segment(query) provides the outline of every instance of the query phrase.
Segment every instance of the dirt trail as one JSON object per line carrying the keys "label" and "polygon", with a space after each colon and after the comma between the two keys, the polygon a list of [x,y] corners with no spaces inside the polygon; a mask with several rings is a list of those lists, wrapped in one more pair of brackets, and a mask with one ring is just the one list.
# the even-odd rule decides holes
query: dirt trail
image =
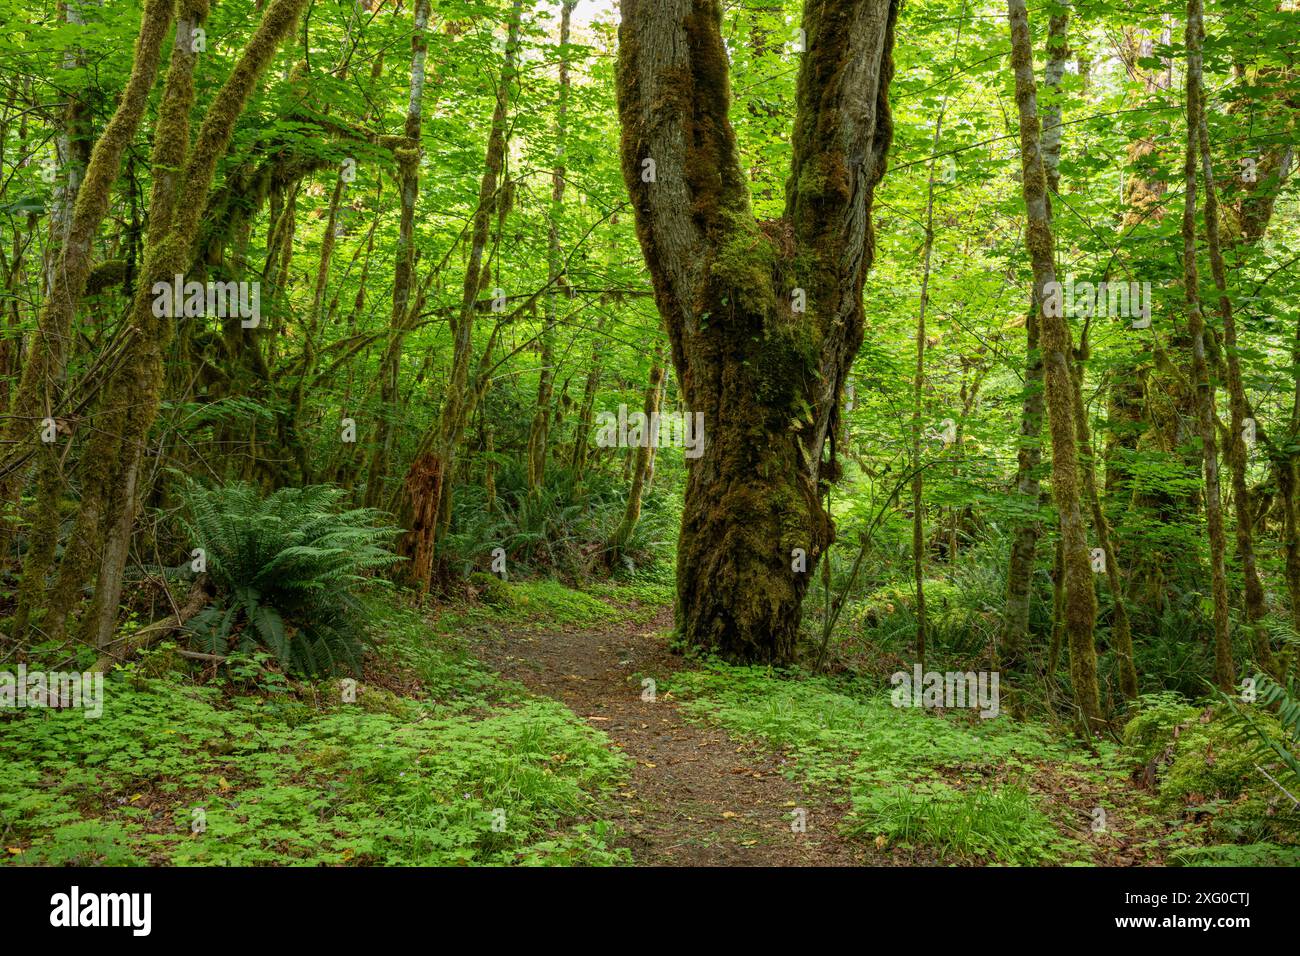
{"label": "dirt trail", "polygon": [[[558,699],[603,733],[634,762],[629,782],[616,801],[623,818],[615,820],[636,863],[646,865],[793,866],[846,866],[866,862],[864,848],[847,843],[837,831],[846,807],[810,798],[800,786],[781,776],[782,757],[757,745],[743,744],[719,729],[689,722],[671,699],[659,693],[656,701],[643,701],[640,677],[659,678],[681,668],[681,659],[669,652],[659,633],[669,624],[668,611],[649,624],[612,626],[603,630],[555,630],[505,633],[480,639],[476,651],[480,659],[537,693]],[[792,830],[792,810],[805,810],[805,832]]]}

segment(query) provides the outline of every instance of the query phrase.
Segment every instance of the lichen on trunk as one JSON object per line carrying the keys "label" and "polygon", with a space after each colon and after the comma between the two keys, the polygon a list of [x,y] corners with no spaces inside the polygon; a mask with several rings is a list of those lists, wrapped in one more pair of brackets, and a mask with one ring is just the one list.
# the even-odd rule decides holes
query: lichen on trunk
{"label": "lichen on trunk", "polygon": [[688,412],[704,416],[703,454],[690,462],[678,551],[676,625],[686,643],[733,660],[787,662],[794,656],[803,598],[834,532],[821,502],[823,483],[833,479],[838,466],[824,453],[838,420],[844,379],[863,338],[862,285],[872,257],[871,212],[873,190],[883,174],[892,127],[887,102],[897,4],[891,0],[808,1],[802,20],[808,43],[800,65],[793,158],[782,219],[756,222],[729,117],[728,62],[718,0],[626,0],[622,10],[618,79],[624,177],[634,206],[638,233]]}

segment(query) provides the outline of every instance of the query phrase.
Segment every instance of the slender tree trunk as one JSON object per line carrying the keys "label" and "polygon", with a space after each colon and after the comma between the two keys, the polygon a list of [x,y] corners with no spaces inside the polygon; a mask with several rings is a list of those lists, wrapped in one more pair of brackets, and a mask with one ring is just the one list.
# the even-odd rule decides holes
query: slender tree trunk
{"label": "slender tree trunk", "polygon": [[[1111,641],[1118,663],[1121,693],[1130,701],[1138,696],[1138,680],[1135,667],[1131,627],[1126,605],[1120,563],[1096,483],[1094,455],[1090,427],[1082,395],[1083,373],[1082,359],[1086,356],[1081,353],[1080,360],[1074,363],[1073,404],[1081,460],[1080,464],[1084,493],[1090,509],[1097,543],[1102,550],[1107,580],[1113,603]],[[1087,353],[1085,344],[1079,352]]]}
{"label": "slender tree trunk", "polygon": [[453,328],[453,356],[445,396],[438,418],[407,472],[399,504],[400,523],[407,530],[399,542],[398,552],[409,560],[404,570],[408,582],[422,593],[428,590],[432,577],[435,547],[445,508],[449,511],[455,454],[472,402],[471,362],[473,349],[473,330],[478,294],[484,278],[483,260],[489,237],[492,213],[498,200],[498,183],[505,158],[510,88],[516,76],[522,0],[515,0],[512,9],[505,57],[499,81],[467,261],[460,309]]}
{"label": "slender tree trunk", "polygon": [[408,328],[408,307],[414,275],[414,229],[415,207],[418,195],[421,146],[422,110],[428,42],[427,31],[430,15],[430,0],[415,0],[408,107],[404,127],[403,142],[394,152],[398,167],[398,184],[401,207],[398,247],[396,253],[390,337],[379,369],[380,407],[365,497],[365,505],[376,508],[383,497],[383,485],[392,451],[394,417],[398,411],[398,390],[401,355]]}
{"label": "slender tree trunk", "polygon": [[1230,427],[1227,449],[1236,519],[1236,544],[1243,575],[1246,621],[1250,628],[1257,663],[1267,671],[1274,670],[1268,631],[1263,622],[1267,614],[1265,595],[1258,571],[1254,545],[1254,521],[1251,495],[1246,475],[1247,460],[1246,431],[1247,404],[1241,370],[1234,311],[1227,290],[1226,270],[1219,233],[1219,202],[1215,182],[1206,115],[1203,103],[1198,118],[1198,140],[1205,197],[1204,208],[1207,242],[1213,278],[1218,294],[1218,310],[1223,323],[1223,348],[1225,352],[1230,411]]}
{"label": "slender tree trunk", "polygon": [[[136,134],[159,69],[162,47],[173,19],[174,0],[148,0],[143,10],[140,31],[136,39],[132,72],[114,114],[95,144],[81,184],[57,264],[49,273],[50,285],[26,359],[7,430],[7,458],[16,464],[0,474],[0,501],[12,500],[22,473],[21,460],[38,445],[42,419],[58,415],[58,390],[63,378],[73,317],[84,293],[92,265],[92,243],[108,210],[112,184],[118,173],[122,155]],[[5,532],[0,528],[0,554],[6,550]]]}
{"label": "slender tree trunk", "polygon": [[571,15],[577,0],[563,0],[561,8],[559,82],[559,91],[555,126],[556,146],[556,164],[553,171],[552,199],[548,219],[548,270],[551,287],[546,296],[544,326],[540,340],[541,364],[536,404],[527,444],[528,485],[530,494],[537,495],[543,485],[547,458],[554,376],[554,332],[557,309],[558,282],[563,266],[559,233],[566,180],[565,154],[567,135],[567,108],[570,84],[567,46],[569,42]]}
{"label": "slender tree trunk", "polygon": [[915,361],[911,431],[913,476],[911,484],[912,506],[912,558],[916,613],[916,657],[924,669],[926,656],[927,619],[924,588],[924,566],[925,556],[923,488],[924,482],[921,461],[923,433],[922,425],[925,372],[926,326],[934,233],[933,226],[935,171],[944,115],[947,99],[937,118],[932,144],[927,183],[926,218],[922,258],[922,279],[915,339]]}
{"label": "slender tree trunk", "polygon": [[590,360],[575,430],[574,446],[570,464],[574,474],[574,482],[581,482],[585,473],[590,445],[590,433],[593,426],[594,407],[601,378],[604,344],[601,337],[606,319],[603,313],[597,323],[594,333]]}
{"label": "slender tree trunk", "polygon": [[1211,581],[1214,612],[1215,683],[1222,691],[1231,692],[1234,680],[1225,563],[1226,544],[1219,482],[1213,389],[1206,355],[1205,330],[1199,291],[1196,255],[1196,228],[1197,158],[1199,127],[1204,107],[1202,85],[1202,10],[1200,0],[1188,0],[1186,28],[1187,68],[1186,88],[1187,132],[1184,168],[1185,199],[1182,223],[1184,282],[1188,313],[1188,329],[1192,342],[1192,367],[1204,470],[1205,509],[1210,542]]}
{"label": "slender tree trunk", "polygon": [[648,480],[658,436],[655,426],[658,422],[661,389],[665,376],[661,347],[655,349],[649,381],[645,391],[643,411],[647,422],[642,442],[634,452],[635,463],[633,468],[632,479],[623,517],[607,543],[611,565],[616,561],[635,530],[641,513],[643,493]]}
{"label": "slender tree trunk", "polygon": [[1046,289],[1056,283],[1054,248],[1045,176],[1039,142],[1039,121],[1026,0],[1008,0],[1008,5],[1020,130],[1023,191],[1027,214],[1026,242],[1034,273],[1034,294],[1042,304],[1041,337],[1046,383],[1046,399],[1052,443],[1052,487],[1059,515],[1063,554],[1065,633],[1070,652],[1070,669],[1076,706],[1085,729],[1092,730],[1102,723],[1096,668],[1094,634],[1096,602],[1086,535],[1079,499],[1078,451],[1072,403],[1071,344],[1069,327],[1062,309],[1050,307]]}
{"label": "slender tree trunk", "polygon": [[[1041,527],[1037,514],[1041,493],[1037,472],[1041,465],[1041,429],[1044,410],[1044,368],[1039,347],[1039,302],[1032,296],[1026,320],[1026,369],[1017,458],[1016,488],[1022,503],[1033,512],[1018,520],[1013,529],[1009,560],[1000,653],[1001,665],[1013,674],[1020,670],[1025,644],[1028,639],[1033,573]],[[1054,98],[1058,93],[1066,54],[1065,33],[1068,17],[1067,12],[1052,17],[1049,26],[1048,59],[1045,71],[1045,86],[1054,97],[1045,111],[1044,136],[1044,169],[1048,187],[1053,192],[1057,191],[1061,136],[1061,108]]]}
{"label": "slender tree trunk", "polygon": [[[1038,513],[1042,497],[1038,473],[1042,463],[1041,433],[1044,410],[1044,367],[1039,347],[1041,303],[1032,295],[1026,320],[1026,353],[1025,380],[1017,455],[1016,489],[1021,503],[1029,512],[1014,524],[1009,560],[1000,653],[1001,665],[1014,676],[1021,668],[1025,645],[1028,641],[1034,565],[1042,526]],[[1062,139],[1060,85],[1069,51],[1066,39],[1069,15],[1067,9],[1049,20],[1048,53],[1043,82],[1049,93],[1049,104],[1044,111],[1043,138],[1043,166],[1048,189],[1055,194],[1059,188],[1059,164]]]}
{"label": "slender tree trunk", "polygon": [[[63,447],[58,443],[41,444],[36,453],[38,458],[34,502],[30,510],[27,544],[10,637],[20,643],[26,638],[31,611],[42,603],[47,587],[47,577],[54,563],[62,517],[61,504],[65,483],[62,468]],[[56,287],[61,254],[67,244],[82,173],[89,160],[90,141],[86,138],[89,110],[83,93],[72,90],[62,120],[62,126],[55,139],[59,173],[52,195],[48,245],[45,260],[44,296],[48,297]],[[50,366],[56,373],[56,380],[50,383],[52,407],[65,388],[63,371],[68,359],[66,345],[61,356],[47,356]],[[61,5],[65,23],[84,25],[81,0],[68,0]],[[72,71],[85,67],[84,53],[74,46],[64,53],[63,70]],[[34,346],[47,347],[51,344],[39,335],[33,342]]]}

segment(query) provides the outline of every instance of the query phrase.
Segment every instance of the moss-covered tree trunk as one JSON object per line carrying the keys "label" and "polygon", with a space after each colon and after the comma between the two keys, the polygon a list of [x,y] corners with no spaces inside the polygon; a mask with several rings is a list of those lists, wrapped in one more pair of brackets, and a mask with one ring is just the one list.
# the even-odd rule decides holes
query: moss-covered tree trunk
{"label": "moss-covered tree trunk", "polygon": [[[42,419],[60,415],[60,394],[73,319],[86,287],[92,267],[92,243],[109,208],[112,185],[118,174],[121,159],[139,127],[159,69],[162,49],[174,16],[174,0],[150,0],[145,5],[135,45],[132,71],[116,110],[93,147],[66,230],[61,230],[64,240],[48,271],[49,285],[32,342],[23,365],[23,372],[4,435],[8,459],[16,462],[38,450]],[[0,474],[0,501],[11,501],[25,468],[12,466]],[[0,528],[0,554],[4,551],[7,528]]]}
{"label": "moss-covered tree trunk", "polygon": [[1202,9],[1200,0],[1188,0],[1185,37],[1187,64],[1186,89],[1187,128],[1184,167],[1184,206],[1182,222],[1184,284],[1192,351],[1192,370],[1204,472],[1205,509],[1209,538],[1214,630],[1215,683],[1223,692],[1231,691],[1234,677],[1225,564],[1226,541],[1221,501],[1214,401],[1215,390],[1210,377],[1206,351],[1206,333],[1198,285],[1199,278],[1196,257],[1196,226],[1197,164],[1199,129],[1204,103],[1202,84]]}
{"label": "moss-covered tree trunk", "polygon": [[611,565],[617,560],[635,530],[641,514],[643,494],[648,482],[658,437],[653,428],[659,417],[661,393],[665,375],[661,348],[657,348],[653,357],[649,380],[645,390],[643,408],[646,424],[641,444],[628,454],[635,459],[629,491],[622,519],[612,534],[607,544]]}
{"label": "moss-covered tree trunk", "polygon": [[1265,594],[1258,570],[1254,542],[1254,516],[1251,493],[1247,479],[1247,403],[1242,375],[1234,311],[1227,289],[1227,272],[1222,250],[1219,227],[1220,207],[1213,169],[1206,115],[1203,106],[1199,112],[1197,133],[1205,198],[1204,206],[1207,244],[1213,278],[1218,295],[1218,311],[1223,324],[1223,344],[1230,412],[1230,430],[1226,440],[1236,521],[1235,533],[1238,557],[1241,564],[1247,625],[1251,627],[1253,646],[1257,663],[1267,670],[1274,670],[1268,631],[1263,622],[1267,614]]}
{"label": "moss-covered tree trunk", "polygon": [[[1042,525],[1039,515],[1041,492],[1039,476],[1042,460],[1041,432],[1044,413],[1044,367],[1039,346],[1040,331],[1039,302],[1032,296],[1026,320],[1026,354],[1015,484],[1019,507],[1025,512],[1013,525],[999,652],[1000,665],[1012,675],[1019,674],[1023,665],[1024,647],[1028,640],[1033,577]],[[1051,101],[1044,111],[1043,138],[1043,166],[1048,188],[1053,194],[1059,189],[1059,165],[1062,142],[1062,107],[1057,98],[1070,51],[1067,39],[1069,16],[1067,10],[1051,17],[1049,24],[1047,59],[1044,74],[1044,84],[1051,94]],[[1051,206],[1049,197],[1048,214],[1050,218]]]}
{"label": "moss-covered tree trunk", "polygon": [[1131,627],[1124,592],[1120,561],[1097,486],[1090,424],[1083,398],[1083,363],[1087,355],[1087,333],[1081,334],[1080,360],[1073,364],[1073,404],[1080,455],[1080,473],[1084,495],[1091,514],[1097,544],[1102,551],[1105,573],[1112,600],[1111,645],[1117,660],[1121,692],[1127,700],[1134,700],[1139,692],[1134,657]]}
{"label": "moss-covered tree trunk", "polygon": [[1042,304],[1040,332],[1046,383],[1046,400],[1052,445],[1052,489],[1059,516],[1062,547],[1065,639],[1070,651],[1070,670],[1076,706],[1084,727],[1091,729],[1102,723],[1094,635],[1096,603],[1086,531],[1081,510],[1078,450],[1073,403],[1070,329],[1062,309],[1048,307],[1047,286],[1056,282],[1054,244],[1040,143],[1039,119],[1027,12],[1024,0],[1008,0],[1020,137],[1023,194],[1027,213],[1026,242],[1032,265],[1035,298]]}
{"label": "moss-covered tree trunk", "polygon": [[400,495],[398,511],[400,523],[406,530],[399,541],[398,552],[408,559],[403,572],[409,584],[424,593],[432,581],[435,548],[444,515],[450,515],[450,498],[456,450],[474,402],[474,383],[471,379],[474,322],[478,295],[485,277],[483,261],[488,244],[492,215],[498,200],[498,186],[506,155],[508,106],[517,67],[522,0],[515,0],[487,145],[477,207],[472,224],[469,253],[465,269],[461,303],[453,328],[453,354],[443,402],[438,416],[408,470]]}
{"label": "moss-covered tree trunk", "polygon": [[870,226],[873,190],[883,174],[892,128],[886,97],[893,70],[894,0],[807,0],[802,25],[807,41],[800,68],[791,169],[783,217],[761,225],[755,221],[728,114],[729,80],[719,0],[626,0],[622,7],[618,77],[624,176],[688,415],[704,415],[703,453],[689,464],[678,552],[677,627],[687,643],[734,660],[789,661],[794,653],[802,602],[817,562],[832,539],[832,524],[821,504],[821,483],[835,478],[838,465],[823,454],[838,422],[844,379],[863,338],[862,286],[875,249]]}
{"label": "moss-covered tree trunk", "polygon": [[393,422],[400,414],[398,403],[399,370],[402,352],[410,321],[408,306],[414,281],[415,246],[414,241],[415,204],[418,196],[421,149],[422,110],[428,42],[427,33],[430,15],[430,0],[415,0],[408,105],[401,143],[393,150],[397,162],[400,206],[399,238],[395,261],[390,335],[379,368],[380,407],[365,496],[365,505],[372,507],[380,506],[393,442]]}
{"label": "moss-covered tree trunk", "polygon": [[[227,148],[240,114],[285,37],[290,34],[307,0],[272,0],[229,77],[207,110],[192,147],[188,141],[189,117],[194,101],[194,53],[190,31],[207,16],[206,0],[182,0],[179,6],[177,41],[163,94],[153,153],[154,182],[150,199],[150,227],[143,268],[128,320],[134,333],[129,356],[110,379],[95,418],[96,429],[83,456],[88,473],[78,525],[82,540],[101,543],[95,596],[82,624],[82,639],[101,647],[109,643],[121,592],[131,531],[137,507],[145,445],[162,400],[162,356],[174,333],[174,319],[155,314],[153,286],[185,271],[190,264],[216,166]],[[65,556],[60,575],[68,569],[67,587],[85,570]]]}
{"label": "moss-covered tree trunk", "polygon": [[559,89],[555,124],[556,160],[552,175],[552,196],[548,219],[548,273],[551,286],[545,299],[545,320],[540,339],[540,357],[539,382],[534,412],[527,443],[527,478],[530,495],[538,495],[544,481],[552,413],[551,406],[554,388],[554,339],[557,310],[558,283],[563,267],[559,230],[567,175],[565,156],[567,136],[567,112],[570,84],[568,44],[570,40],[571,18],[577,0],[564,0],[561,8],[559,72]]}

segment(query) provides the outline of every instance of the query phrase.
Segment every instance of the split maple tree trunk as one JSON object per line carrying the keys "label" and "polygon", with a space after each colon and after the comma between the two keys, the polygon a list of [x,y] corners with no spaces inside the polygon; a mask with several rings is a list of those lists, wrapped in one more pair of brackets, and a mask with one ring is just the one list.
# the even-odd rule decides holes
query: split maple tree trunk
{"label": "split maple tree trunk", "polygon": [[110,640],[122,588],[131,530],[137,508],[145,444],[161,403],[163,383],[162,356],[174,333],[174,320],[154,314],[153,286],[187,270],[216,167],[226,150],[241,112],[284,38],[291,33],[307,0],[272,0],[230,76],[209,107],[192,145],[189,141],[189,116],[194,100],[194,52],[189,31],[203,21],[208,7],[200,0],[184,0],[178,5],[177,38],[159,109],[152,161],[154,176],[150,200],[150,226],[142,271],[128,321],[134,333],[130,354],[110,378],[95,418],[95,430],[83,455],[83,492],[77,525],[61,566],[55,596],[75,594],[88,567],[83,563],[98,550],[98,572],[93,601],[82,622],[82,639],[101,648]]}
{"label": "split maple tree trunk", "polygon": [[623,0],[617,82],[624,176],[634,207],[637,230],[689,414],[704,414],[703,454],[689,463],[678,554],[676,626],[687,643],[732,660],[786,662],[793,657],[804,595],[834,531],[820,500],[822,483],[835,479],[838,465],[822,453],[837,424],[844,381],[863,335],[862,286],[875,249],[870,225],[873,191],[882,176],[892,131],[888,101],[897,0],[807,0],[803,10],[806,51],[801,56],[791,169],[782,218],[761,224],[755,220],[729,117],[729,75],[718,0]]}

